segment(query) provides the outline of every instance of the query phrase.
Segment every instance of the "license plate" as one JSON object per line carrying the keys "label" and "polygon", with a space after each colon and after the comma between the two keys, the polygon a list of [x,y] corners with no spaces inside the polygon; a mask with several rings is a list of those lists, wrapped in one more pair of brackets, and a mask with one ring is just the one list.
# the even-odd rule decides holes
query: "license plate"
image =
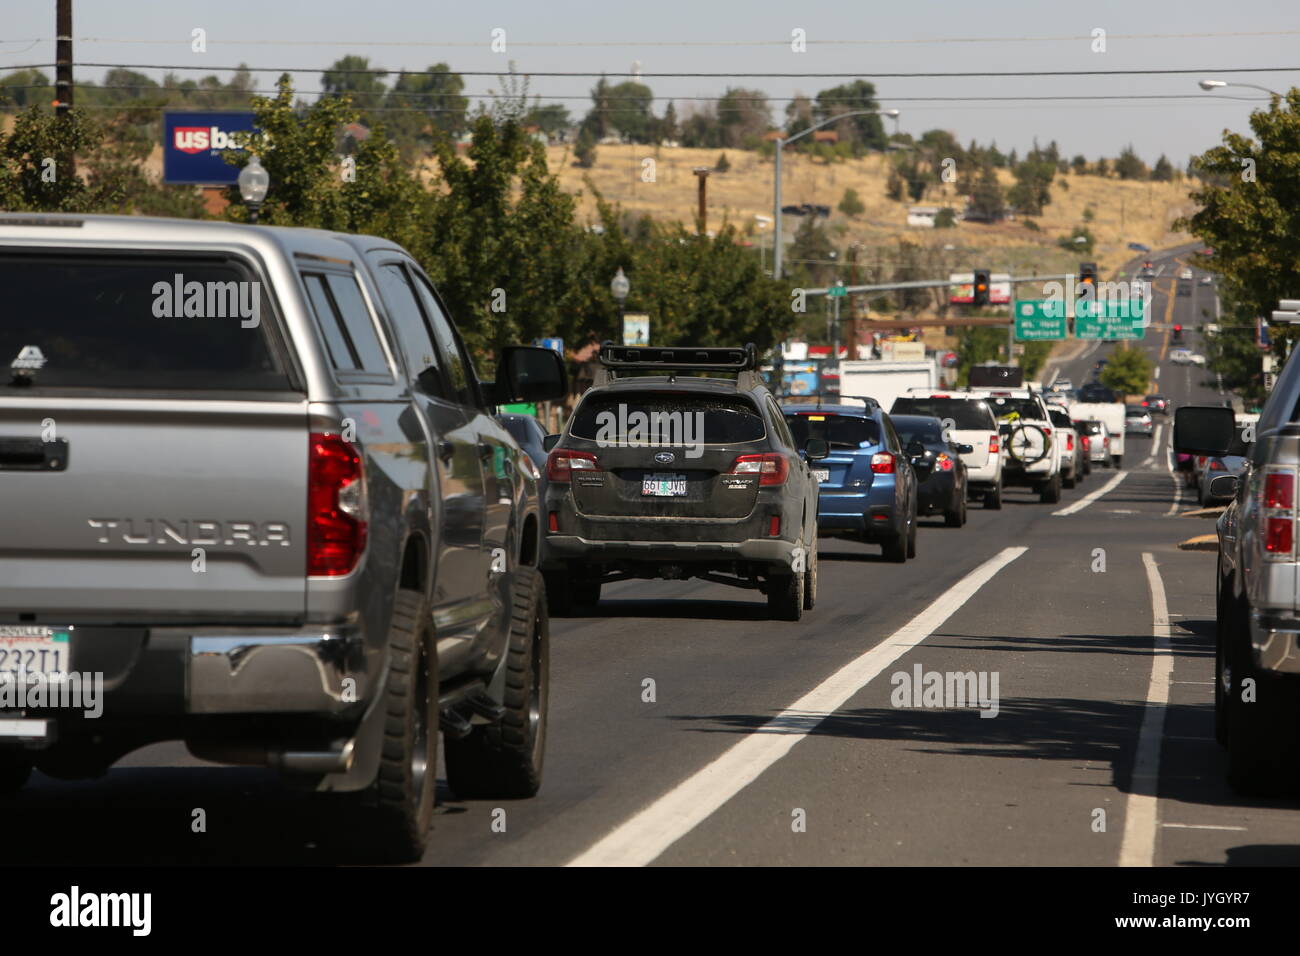
{"label": "license plate", "polygon": [[813,475],[819,483],[827,483],[830,479],[830,474],[828,469],[813,469]]}
{"label": "license plate", "polygon": [[646,496],[683,496],[687,494],[686,479],[683,475],[660,474],[651,474],[643,477],[642,494]]}
{"label": "license plate", "polygon": [[69,673],[70,642],[68,628],[16,625],[0,625],[0,671],[1,679],[17,679],[21,676],[28,677],[39,673],[47,677]]}

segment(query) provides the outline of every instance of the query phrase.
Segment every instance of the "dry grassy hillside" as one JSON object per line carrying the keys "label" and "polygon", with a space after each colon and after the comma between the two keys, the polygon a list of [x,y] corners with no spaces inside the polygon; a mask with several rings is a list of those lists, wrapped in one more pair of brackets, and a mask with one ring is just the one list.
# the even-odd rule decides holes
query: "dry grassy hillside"
{"label": "dry grassy hillside", "polygon": [[[836,207],[848,187],[855,189],[867,210],[853,220],[834,212],[830,224],[839,246],[857,240],[870,246],[905,236],[925,244],[952,244],[959,249],[998,250],[985,258],[991,267],[1063,269],[1081,256],[1059,249],[1055,240],[1086,224],[1098,241],[1092,256],[1106,272],[1133,257],[1125,246],[1133,240],[1156,248],[1188,241],[1189,236],[1171,231],[1172,221],[1191,210],[1185,180],[1168,183],[1127,181],[1059,173],[1052,185],[1052,201],[1037,220],[1037,233],[1020,221],[995,224],[960,223],[953,230],[907,227],[907,203],[887,200],[888,164],[881,154],[829,165],[788,151],[784,160],[784,204],[815,203]],[[549,147],[551,167],[568,191],[583,194],[580,205],[582,217],[594,220],[596,207],[583,181],[586,174],[603,195],[634,214],[648,214],[656,220],[694,222],[697,198],[694,166],[714,166],[721,151],[624,145],[598,146],[596,166],[587,171],[574,165],[570,147]],[[772,215],[773,161],[750,151],[726,150],[730,171],[709,175],[707,204],[710,230],[727,221],[756,234],[755,214]],[[645,159],[655,159],[653,183],[642,181]],[[925,205],[945,205],[943,194],[926,196]],[[784,218],[788,237],[801,220],[788,216]],[[950,204],[960,209],[964,201],[947,187]],[[999,171],[1005,187],[1014,183],[1012,175]],[[1086,208],[1092,209],[1092,222],[1083,220]]]}

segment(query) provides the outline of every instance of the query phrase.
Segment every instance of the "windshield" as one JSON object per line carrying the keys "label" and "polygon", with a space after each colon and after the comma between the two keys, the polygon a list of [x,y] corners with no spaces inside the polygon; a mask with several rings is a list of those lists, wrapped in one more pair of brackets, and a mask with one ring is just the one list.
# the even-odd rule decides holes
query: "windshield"
{"label": "windshield", "polygon": [[810,437],[826,440],[831,447],[849,448],[853,449],[878,445],[880,436],[879,429],[875,421],[867,418],[816,413],[788,415],[786,420],[794,439],[796,447],[803,448]]}
{"label": "windshield", "polygon": [[913,441],[919,441],[925,444],[943,444],[942,423],[937,421],[910,421],[906,419],[901,421],[895,418],[893,423],[903,445],[907,446]]}
{"label": "windshield", "polygon": [[952,421],[954,429],[991,431],[996,428],[988,406],[984,400],[977,400],[942,398],[923,398],[901,397],[894,402],[890,415],[923,415]]}

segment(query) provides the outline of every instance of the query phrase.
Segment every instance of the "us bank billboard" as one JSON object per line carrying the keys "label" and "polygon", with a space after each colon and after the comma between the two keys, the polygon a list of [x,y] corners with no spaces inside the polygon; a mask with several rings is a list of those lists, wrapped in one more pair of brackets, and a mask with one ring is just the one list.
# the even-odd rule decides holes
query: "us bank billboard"
{"label": "us bank billboard", "polygon": [[171,184],[228,185],[236,183],[239,169],[226,163],[223,158],[225,152],[237,149],[233,141],[233,134],[256,131],[253,112],[168,112],[164,113],[163,131],[164,169],[164,182]]}

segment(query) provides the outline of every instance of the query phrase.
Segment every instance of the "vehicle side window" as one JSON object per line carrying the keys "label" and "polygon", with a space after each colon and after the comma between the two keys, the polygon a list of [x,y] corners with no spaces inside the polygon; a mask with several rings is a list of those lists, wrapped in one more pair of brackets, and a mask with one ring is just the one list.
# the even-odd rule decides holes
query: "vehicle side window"
{"label": "vehicle side window", "polygon": [[354,277],[335,273],[303,273],[303,280],[316,314],[318,325],[324,335],[334,369],[341,371],[360,371],[389,374],[390,370],[368,309]]}
{"label": "vehicle side window", "polygon": [[416,275],[417,294],[429,317],[435,343],[439,352],[444,375],[447,380],[451,399],[465,405],[475,405],[479,404],[473,368],[459,336],[440,304],[432,290],[421,276]]}
{"label": "vehicle side window", "polygon": [[882,417],[885,428],[885,433],[888,445],[887,446],[890,451],[901,454],[902,450],[900,441],[890,418],[886,415]]}
{"label": "vehicle side window", "polygon": [[769,397],[766,402],[769,417],[773,428],[786,446],[797,450],[797,446],[785,420],[784,416],[780,411],[775,402]]}
{"label": "vehicle side window", "polygon": [[434,368],[434,374],[421,380],[422,387],[442,398],[448,397],[442,381],[440,364],[427,319],[419,304],[413,282],[405,268],[397,263],[384,263],[375,273],[389,311],[390,321],[397,335],[407,366],[409,379],[413,382],[427,369]]}

